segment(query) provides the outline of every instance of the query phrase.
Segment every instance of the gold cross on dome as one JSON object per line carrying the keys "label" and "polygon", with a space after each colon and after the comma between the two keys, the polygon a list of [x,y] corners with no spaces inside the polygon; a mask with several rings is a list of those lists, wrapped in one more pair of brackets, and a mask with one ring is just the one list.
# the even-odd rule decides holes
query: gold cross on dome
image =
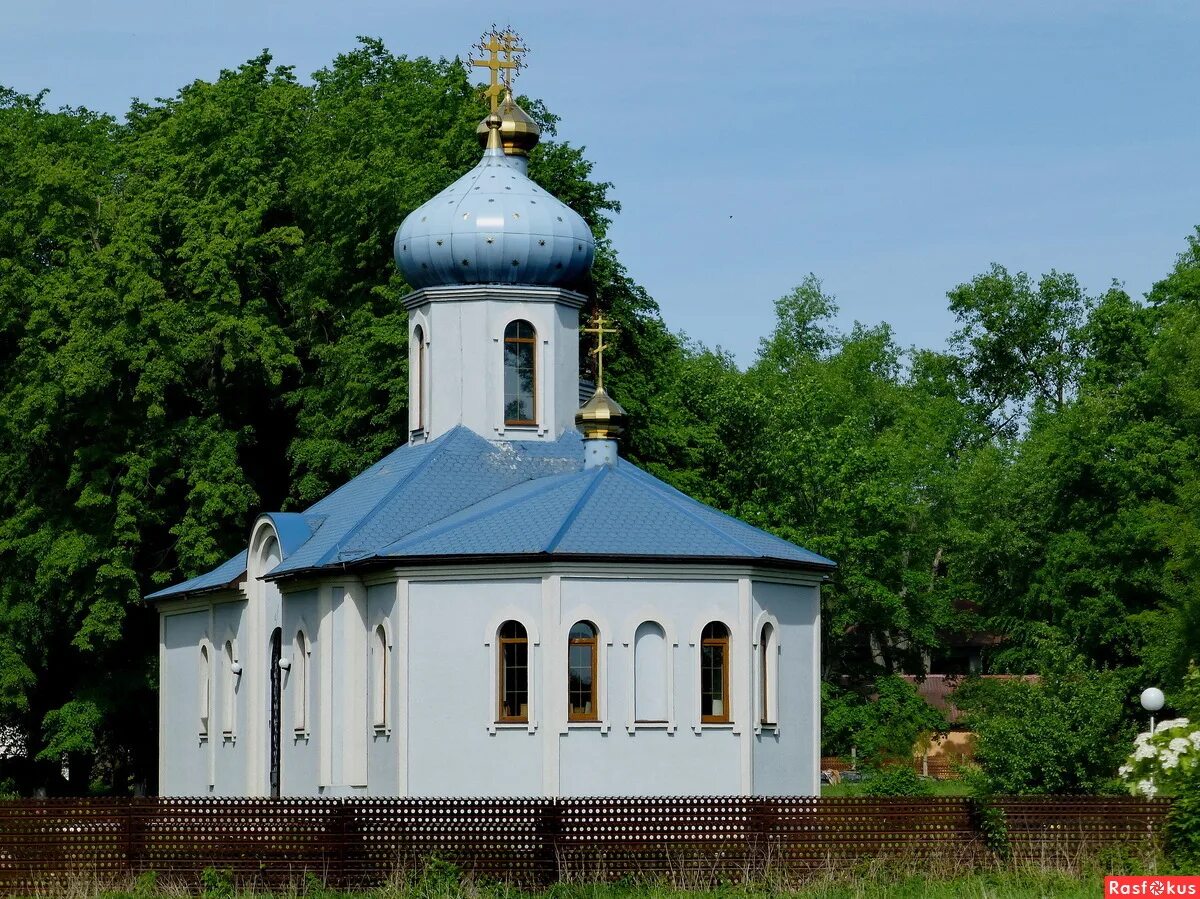
{"label": "gold cross on dome", "polygon": [[506,90],[511,91],[512,75],[519,71],[523,64],[523,55],[527,50],[518,34],[509,27],[499,31],[494,24],[491,31],[484,34],[472,50],[477,50],[487,57],[483,59],[470,59],[471,66],[488,68],[490,83],[484,94],[489,98],[491,111],[496,113],[502,92]]}
{"label": "gold cross on dome", "polygon": [[603,390],[603,353],[610,346],[604,342],[605,335],[616,335],[620,332],[615,328],[605,327],[606,320],[602,312],[598,311],[592,319],[591,326],[583,329],[583,333],[596,335],[596,346],[590,353],[597,357],[597,390]]}

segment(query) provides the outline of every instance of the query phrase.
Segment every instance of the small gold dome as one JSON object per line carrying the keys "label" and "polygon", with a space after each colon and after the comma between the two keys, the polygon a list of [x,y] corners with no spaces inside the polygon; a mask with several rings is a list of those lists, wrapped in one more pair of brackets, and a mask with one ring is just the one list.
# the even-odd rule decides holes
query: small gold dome
{"label": "small gold dome", "polygon": [[592,397],[577,411],[575,418],[576,425],[586,439],[617,439],[624,431],[626,414],[624,409],[606,393],[603,387],[598,387]]}
{"label": "small gold dome", "polygon": [[[527,156],[540,139],[540,129],[536,122],[515,102],[510,93],[506,92],[499,105],[498,111],[501,123],[499,128],[501,144],[506,155]],[[486,147],[490,129],[486,118],[475,130],[481,146]]]}

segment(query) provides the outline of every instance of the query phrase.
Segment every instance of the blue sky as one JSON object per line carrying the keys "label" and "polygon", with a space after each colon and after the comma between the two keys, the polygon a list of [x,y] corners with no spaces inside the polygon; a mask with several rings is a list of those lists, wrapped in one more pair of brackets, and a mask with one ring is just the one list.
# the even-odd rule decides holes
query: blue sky
{"label": "blue sky", "polygon": [[0,83],[29,93],[49,87],[51,105],[83,105],[120,115],[131,99],[169,95],[194,78],[210,79],[267,48],[305,77],[366,34],[381,37],[395,53],[436,56],[462,54],[492,21],[513,23],[532,49],[519,89],[544,99],[562,118],[559,137],[585,146],[600,178],[612,181],[623,207],[612,238],[632,275],[655,296],[670,327],[749,362],[773,320],[773,300],[814,271],[841,305],[840,323],[889,321],[902,344],[941,347],[954,326],[944,293],[996,261],[1015,271],[1071,270],[1095,293],[1117,279],[1138,296],[1167,271],[1200,217],[1199,157],[1200,5],[1188,2],[897,0],[731,4],[663,0],[500,3],[230,0],[184,3],[173,0],[1,0]]}

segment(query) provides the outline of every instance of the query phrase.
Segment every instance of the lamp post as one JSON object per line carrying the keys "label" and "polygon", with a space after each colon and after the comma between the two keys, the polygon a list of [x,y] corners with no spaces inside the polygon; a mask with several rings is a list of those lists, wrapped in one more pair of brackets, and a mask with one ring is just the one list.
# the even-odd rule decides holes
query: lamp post
{"label": "lamp post", "polygon": [[1140,700],[1142,707],[1150,713],[1150,731],[1153,735],[1155,725],[1154,720],[1154,714],[1163,708],[1165,700],[1163,692],[1159,688],[1151,687],[1144,690],[1140,696]]}

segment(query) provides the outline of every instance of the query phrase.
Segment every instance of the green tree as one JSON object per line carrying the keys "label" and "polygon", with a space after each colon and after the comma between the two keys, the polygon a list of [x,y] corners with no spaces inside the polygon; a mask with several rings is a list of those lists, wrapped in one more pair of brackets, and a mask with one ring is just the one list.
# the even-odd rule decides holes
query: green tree
{"label": "green tree", "polygon": [[914,686],[902,677],[889,675],[877,679],[867,687],[856,689],[840,688],[828,683],[822,685],[823,720],[822,737],[822,754],[848,756],[853,747],[868,766],[890,761],[910,761],[920,740],[948,731],[947,721],[941,713],[924,701]]}
{"label": "green tree", "polygon": [[1111,788],[1118,789],[1113,783],[1135,731],[1129,720],[1126,705],[1131,679],[1128,672],[1097,671],[1053,644],[1047,644],[1041,653],[1045,663],[1040,679],[993,680],[969,679],[955,691],[955,704],[965,713],[964,722],[976,733],[975,759],[982,771],[988,792],[996,794],[1088,794]]}
{"label": "green tree", "polygon": [[1047,403],[1058,409],[1067,404],[1079,376],[1080,333],[1090,302],[1073,276],[1052,271],[1034,284],[1024,272],[1012,276],[1003,266],[993,265],[990,271],[948,292],[950,308],[961,326],[950,341],[963,360],[972,398],[982,413],[992,421],[997,434],[1010,433],[1033,403]]}

